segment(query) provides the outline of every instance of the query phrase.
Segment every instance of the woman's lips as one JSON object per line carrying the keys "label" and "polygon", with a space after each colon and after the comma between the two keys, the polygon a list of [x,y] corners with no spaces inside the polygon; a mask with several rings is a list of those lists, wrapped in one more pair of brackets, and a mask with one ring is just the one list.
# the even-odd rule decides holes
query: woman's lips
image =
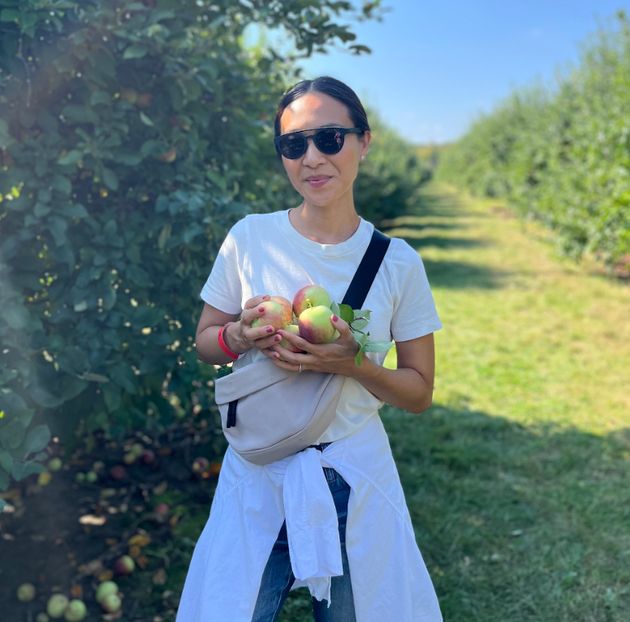
{"label": "woman's lips", "polygon": [[306,179],[307,183],[312,186],[310,187],[317,188],[324,186],[331,178],[328,176],[314,176]]}

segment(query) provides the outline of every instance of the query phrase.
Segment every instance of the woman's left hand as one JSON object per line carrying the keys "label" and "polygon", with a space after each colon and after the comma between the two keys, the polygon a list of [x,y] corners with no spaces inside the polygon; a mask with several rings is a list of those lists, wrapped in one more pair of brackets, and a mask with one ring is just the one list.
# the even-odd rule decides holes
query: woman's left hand
{"label": "woman's left hand", "polygon": [[[339,331],[339,336],[335,341],[325,344],[314,344],[300,337],[282,329],[278,330],[275,338],[278,342],[265,352],[272,359],[277,366],[290,371],[315,371],[345,375],[352,375],[356,367],[354,360],[359,348],[347,322],[336,316],[331,316],[331,324]],[[280,340],[290,345],[291,349],[279,344]]]}

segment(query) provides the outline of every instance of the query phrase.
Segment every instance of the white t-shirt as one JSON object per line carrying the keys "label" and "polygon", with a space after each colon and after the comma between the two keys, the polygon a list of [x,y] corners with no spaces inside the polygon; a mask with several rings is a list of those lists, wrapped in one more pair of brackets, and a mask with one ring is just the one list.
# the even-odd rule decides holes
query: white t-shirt
{"label": "white t-shirt", "polygon": [[[321,244],[304,237],[291,225],[287,209],[273,213],[248,215],[233,226],[223,243],[200,295],[206,303],[228,314],[239,314],[246,301],[254,296],[266,294],[283,296],[290,301],[299,289],[308,284],[318,284],[325,288],[335,302],[341,302],[368,245],[374,228],[368,221],[361,219],[359,227],[351,237],[339,244]],[[441,328],[424,267],[419,254],[402,239],[393,238],[362,308],[372,312],[368,328],[371,341],[406,341],[426,335]],[[346,378],[335,419],[318,442],[335,441],[357,431],[383,404],[358,382],[351,378]],[[251,350],[234,362],[236,366],[247,365],[262,353]],[[371,359],[381,365],[386,353],[368,353]]]}

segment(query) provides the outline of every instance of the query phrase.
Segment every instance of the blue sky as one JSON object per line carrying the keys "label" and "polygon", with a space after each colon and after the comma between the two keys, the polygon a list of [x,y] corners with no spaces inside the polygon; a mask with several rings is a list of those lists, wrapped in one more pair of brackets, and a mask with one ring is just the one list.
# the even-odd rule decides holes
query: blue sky
{"label": "blue sky", "polygon": [[552,85],[558,72],[565,72],[578,61],[582,45],[601,26],[614,27],[613,15],[621,8],[630,14],[630,2],[626,0],[432,0],[384,0],[389,9],[382,22],[369,22],[353,25],[359,42],[372,47],[372,55],[358,57],[345,52],[333,52],[327,55],[319,55],[302,63],[306,77],[328,74],[346,81],[366,103],[376,109],[388,124],[413,142],[441,142],[457,139],[481,113],[489,111],[515,88],[537,83]]}

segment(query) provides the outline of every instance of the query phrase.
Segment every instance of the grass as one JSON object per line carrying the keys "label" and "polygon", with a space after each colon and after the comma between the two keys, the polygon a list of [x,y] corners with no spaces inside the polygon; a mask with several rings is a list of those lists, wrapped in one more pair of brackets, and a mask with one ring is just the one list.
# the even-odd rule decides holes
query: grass
{"label": "grass", "polygon": [[[422,253],[444,328],[436,334],[437,371],[434,407],[418,417],[387,407],[382,412],[402,479],[417,536],[448,622],[622,622],[630,609],[630,397],[630,286],[602,275],[594,264],[576,265],[557,256],[546,232],[533,223],[521,223],[501,204],[462,197],[447,187],[432,187],[422,193],[416,211],[389,223],[389,234],[403,237]],[[291,595],[281,621],[300,622],[312,619],[306,596],[301,589]]]}

